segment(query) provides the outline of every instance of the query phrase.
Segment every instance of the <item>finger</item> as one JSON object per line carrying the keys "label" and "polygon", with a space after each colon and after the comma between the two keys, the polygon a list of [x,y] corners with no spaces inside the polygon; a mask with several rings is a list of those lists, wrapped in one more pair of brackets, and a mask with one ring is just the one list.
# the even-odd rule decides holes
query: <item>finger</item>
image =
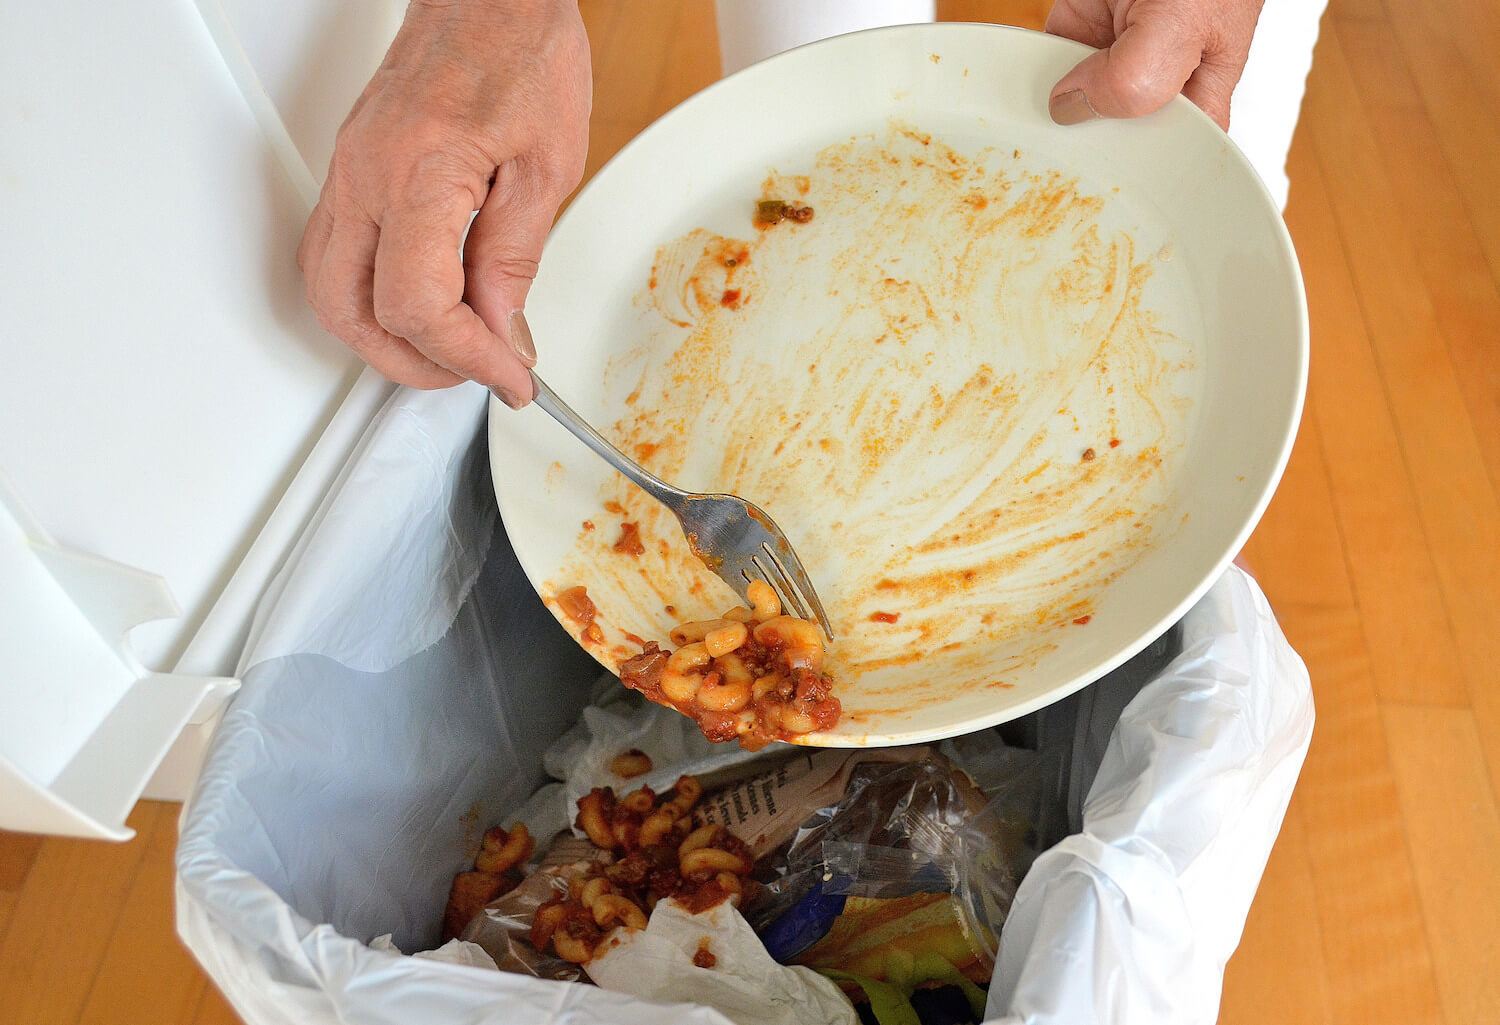
{"label": "finger", "polygon": [[309,281],[315,281],[317,269],[321,262],[322,256],[332,230],[332,219],[328,203],[324,197],[320,197],[309,218],[299,243],[296,255],[297,265],[304,273]]}
{"label": "finger", "polygon": [[465,276],[461,256],[462,237],[471,213],[471,200],[464,190],[453,190],[445,195],[399,208],[383,223],[375,259],[373,300],[376,320],[384,330],[407,340],[430,360],[461,376],[497,390],[511,406],[524,405],[533,395],[529,370],[464,301]]}
{"label": "finger", "polygon": [[1048,109],[1058,124],[1073,124],[1099,117],[1114,118],[1138,117],[1156,111],[1178,94],[1199,64],[1203,54],[1203,35],[1190,21],[1170,13],[1154,13],[1131,22],[1110,47],[1090,55],[1062,78],[1052,90]]}
{"label": "finger", "polygon": [[1073,0],[1055,0],[1048,14],[1045,25],[1045,31],[1050,34],[1074,40],[1096,48],[1107,47],[1114,39],[1113,15],[1108,6],[1097,2],[1080,4]]}
{"label": "finger", "polygon": [[296,261],[303,275],[305,300],[315,306],[315,288],[323,255],[332,229],[333,220],[334,182],[330,179],[325,181],[318,200],[306,224],[296,252]]}
{"label": "finger", "polygon": [[498,170],[496,180],[470,228],[464,247],[467,301],[491,330],[511,347],[520,361],[528,367],[536,365],[537,355],[523,317],[515,316],[523,309],[529,289],[536,275],[543,245],[561,198],[530,166],[513,160]]}
{"label": "finger", "polygon": [[1244,64],[1243,59],[1237,61],[1207,56],[1190,77],[1182,90],[1184,95],[1207,114],[1223,129],[1227,131],[1230,123],[1231,99],[1242,73]]}
{"label": "finger", "polygon": [[324,327],[347,344],[370,365],[393,382],[426,389],[446,387],[459,383],[461,378],[423,356],[406,341],[383,330],[375,320],[373,302],[374,261],[379,239],[379,228],[367,219],[350,216],[335,221],[319,262],[317,279],[313,289],[313,304]]}

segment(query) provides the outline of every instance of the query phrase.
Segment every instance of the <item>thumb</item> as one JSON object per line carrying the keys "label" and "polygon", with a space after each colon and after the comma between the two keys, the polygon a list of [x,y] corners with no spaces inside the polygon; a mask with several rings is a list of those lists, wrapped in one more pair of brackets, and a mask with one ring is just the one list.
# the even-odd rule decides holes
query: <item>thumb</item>
{"label": "thumb", "polygon": [[537,363],[537,354],[522,310],[537,270],[542,247],[559,204],[538,174],[516,160],[499,167],[494,183],[469,228],[464,248],[466,302],[516,358],[498,387],[524,403],[534,395],[528,370]]}
{"label": "thumb", "polygon": [[1202,34],[1187,19],[1167,13],[1160,14],[1154,13],[1134,19],[1110,46],[1088,56],[1054,86],[1049,101],[1049,112],[1056,123],[1068,126],[1097,118],[1132,118],[1157,111],[1180,92],[1201,61],[1204,48]]}

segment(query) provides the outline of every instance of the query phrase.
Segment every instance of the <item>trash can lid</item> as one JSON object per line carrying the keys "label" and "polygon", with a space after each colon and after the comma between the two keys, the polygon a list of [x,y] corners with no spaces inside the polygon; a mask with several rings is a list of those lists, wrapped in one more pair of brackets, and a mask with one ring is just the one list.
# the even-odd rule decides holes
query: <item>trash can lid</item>
{"label": "trash can lid", "polygon": [[[293,252],[317,188],[305,155],[325,161],[335,128],[383,50],[394,20],[364,13],[360,33],[334,33],[342,52],[328,53],[335,0],[298,5],[290,15],[276,4],[108,5],[64,0],[0,7],[0,95],[5,96],[7,153],[0,177],[6,228],[0,235],[0,307],[6,311],[4,398],[0,403],[0,560],[0,605],[8,619],[0,638],[0,827],[125,839],[124,817],[185,722],[229,688],[242,637],[261,591],[390,388],[319,327],[305,303]],[[276,111],[276,101],[300,103],[295,140]]]}
{"label": "trash can lid", "polygon": [[[3,180],[7,227],[0,239],[0,306],[7,310],[6,377],[13,383],[0,407],[0,467],[46,529],[63,544],[160,573],[183,608],[182,617],[135,630],[136,650],[151,668],[172,669],[353,383],[361,363],[321,329],[304,302],[294,252],[308,208],[307,186],[288,173],[194,5],[99,5],[69,0],[53,5],[8,5],[0,15],[0,83],[14,117]],[[199,671],[230,672],[233,665],[195,666]],[[332,134],[314,124],[307,135]]]}

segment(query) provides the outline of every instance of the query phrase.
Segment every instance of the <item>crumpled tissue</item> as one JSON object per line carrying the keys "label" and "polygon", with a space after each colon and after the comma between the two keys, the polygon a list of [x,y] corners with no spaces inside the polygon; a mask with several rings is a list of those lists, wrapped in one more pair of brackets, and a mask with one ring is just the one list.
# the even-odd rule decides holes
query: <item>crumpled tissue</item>
{"label": "crumpled tissue", "polygon": [[[596,787],[610,786],[621,794],[645,785],[660,793],[671,788],[682,774],[704,776],[779,753],[774,748],[763,752],[748,752],[736,744],[714,744],[705,738],[693,720],[669,708],[654,704],[620,686],[615,677],[606,674],[596,683],[590,703],[583,708],[579,721],[545,751],[543,767],[556,782],[542,786],[515,814],[516,820],[526,822],[533,835],[543,840],[571,827],[577,800]],[[653,770],[641,776],[626,779],[610,771],[610,762],[618,755],[631,748],[643,751],[653,762]]]}
{"label": "crumpled tissue", "polygon": [[[587,965],[588,974],[600,987],[650,1000],[691,1003],[712,1008],[737,1025],[858,1025],[858,1016],[836,984],[809,968],[781,965],[773,960],[739,911],[727,902],[693,915],[671,898],[657,904],[644,931],[622,934],[621,940]],[[713,968],[697,967],[693,958],[702,945],[716,958]]]}

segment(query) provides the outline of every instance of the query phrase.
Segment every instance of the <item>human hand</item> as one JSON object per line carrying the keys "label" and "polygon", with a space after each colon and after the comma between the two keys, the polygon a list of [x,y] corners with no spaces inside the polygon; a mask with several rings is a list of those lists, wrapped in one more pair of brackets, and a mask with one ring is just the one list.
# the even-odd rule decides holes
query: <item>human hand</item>
{"label": "human hand", "polygon": [[340,130],[324,188],[297,251],[307,295],[322,324],[390,380],[420,388],[444,388],[467,378],[484,384],[517,409],[534,396],[529,372],[537,357],[521,311],[556,210],[583,176],[591,96],[590,61],[586,36],[575,0],[413,0],[393,45]]}
{"label": "human hand", "polygon": [[1231,95],[1243,71],[1263,0],[1055,0],[1046,23],[1046,31],[1100,48],[1061,79],[1052,90],[1048,108],[1058,124],[1071,125],[1098,118],[1129,118],[1155,112],[1180,92],[1227,130],[1229,124]]}

